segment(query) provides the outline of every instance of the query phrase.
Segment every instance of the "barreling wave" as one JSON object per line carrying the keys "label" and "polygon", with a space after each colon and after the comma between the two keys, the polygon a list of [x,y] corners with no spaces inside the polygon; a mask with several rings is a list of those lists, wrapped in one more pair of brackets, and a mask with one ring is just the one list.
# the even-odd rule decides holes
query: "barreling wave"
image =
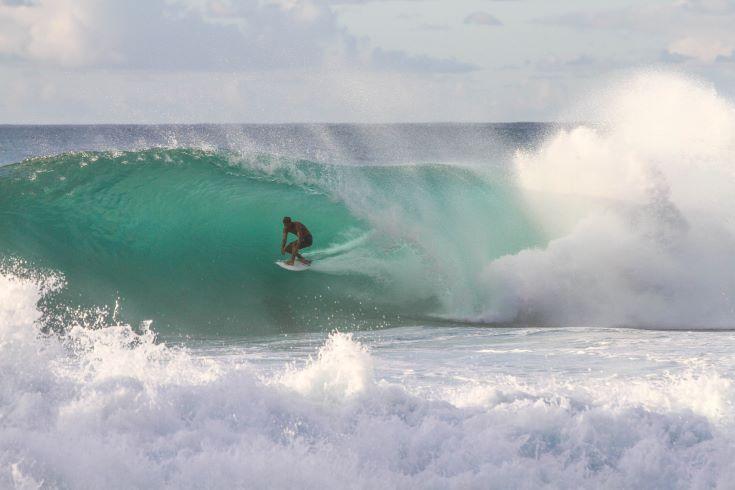
{"label": "barreling wave", "polygon": [[[227,153],[190,149],[153,149],[130,152],[81,152],[28,160],[0,169],[0,251],[4,256],[19,258],[36,269],[53,270],[64,276],[67,286],[55,293],[46,308],[49,323],[65,324],[64,312],[92,306],[117,304],[123,321],[135,323],[151,318],[159,329],[191,333],[264,333],[343,326],[345,318],[358,328],[364,320],[395,323],[399,318],[468,315],[480,310],[483,300],[475,274],[478,266],[496,257],[521,249],[538,240],[513,190],[500,179],[455,166],[340,166],[261,155],[246,158]],[[272,264],[280,257],[281,217],[287,214],[307,224],[314,236],[314,245],[308,252],[316,260],[309,274],[289,274]]]}
{"label": "barreling wave", "polygon": [[[129,323],[152,319],[159,330],[192,333],[261,333],[400,324],[437,318],[497,324],[646,327],[651,328],[735,328],[735,228],[731,215],[735,204],[735,107],[710,87],[677,75],[645,72],[598,96],[598,124],[559,130],[538,147],[515,153],[515,159],[474,167],[451,164],[390,165],[338,165],[259,154],[252,155],[181,148],[120,152],[72,153],[31,160],[0,168],[0,255],[23,260],[33,270],[48,270],[63,277],[66,285],[43,299],[47,325],[66,325],[65,312],[103,305]],[[314,234],[314,265],[309,273],[295,274],[275,268],[284,214],[305,222]]]}

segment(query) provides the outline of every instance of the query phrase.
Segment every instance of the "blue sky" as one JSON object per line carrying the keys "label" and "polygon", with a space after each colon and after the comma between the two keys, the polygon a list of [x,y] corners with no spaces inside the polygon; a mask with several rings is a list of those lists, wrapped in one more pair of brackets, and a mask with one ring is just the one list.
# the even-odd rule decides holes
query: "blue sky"
{"label": "blue sky", "polygon": [[656,69],[689,73],[730,96],[735,89],[735,0],[599,0],[425,0],[0,0],[0,123],[193,122],[256,122],[543,121],[584,117],[573,110],[578,101],[631,71]]}

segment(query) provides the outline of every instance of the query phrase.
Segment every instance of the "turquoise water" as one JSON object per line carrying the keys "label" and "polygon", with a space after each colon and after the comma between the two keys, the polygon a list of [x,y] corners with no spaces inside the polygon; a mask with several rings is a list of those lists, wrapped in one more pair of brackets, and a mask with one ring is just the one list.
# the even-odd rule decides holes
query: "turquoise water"
{"label": "turquoise water", "polygon": [[[153,149],[129,152],[81,152],[28,160],[0,169],[0,250],[37,268],[62,273],[68,285],[49,300],[48,310],[58,325],[68,320],[67,308],[117,304],[121,320],[134,324],[151,319],[160,331],[203,334],[248,334],[321,329],[338,326],[346,319],[357,325],[393,325],[440,316],[460,317],[480,313],[485,292],[477,289],[476,266],[540,242],[514,189],[499,171],[444,165],[405,166],[335,165],[260,154],[246,158],[223,152],[183,149]],[[281,219],[286,214],[306,223],[314,235],[314,245],[307,253],[316,261],[309,274],[290,274],[272,264],[280,257]]]}

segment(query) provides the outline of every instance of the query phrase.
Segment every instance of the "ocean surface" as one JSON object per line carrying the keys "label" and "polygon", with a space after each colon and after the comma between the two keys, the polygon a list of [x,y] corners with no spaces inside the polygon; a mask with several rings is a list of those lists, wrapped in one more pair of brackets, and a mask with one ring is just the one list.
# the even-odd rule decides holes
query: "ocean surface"
{"label": "ocean surface", "polygon": [[[735,477],[735,106],[712,90],[679,76],[648,74],[598,96],[595,123],[323,125],[0,126],[0,488],[731,488]],[[295,274],[276,267],[284,215],[306,223],[314,237],[311,271]]]}

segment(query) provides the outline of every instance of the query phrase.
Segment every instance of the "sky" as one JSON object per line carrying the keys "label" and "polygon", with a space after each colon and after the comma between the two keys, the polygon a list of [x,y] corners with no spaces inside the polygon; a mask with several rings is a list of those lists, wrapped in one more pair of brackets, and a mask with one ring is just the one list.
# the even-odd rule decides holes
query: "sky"
{"label": "sky", "polygon": [[730,97],[735,95],[735,0],[183,0],[0,0],[0,124],[69,123],[143,123],[442,122],[555,121],[569,119],[576,102],[632,71],[663,70],[687,73]]}

